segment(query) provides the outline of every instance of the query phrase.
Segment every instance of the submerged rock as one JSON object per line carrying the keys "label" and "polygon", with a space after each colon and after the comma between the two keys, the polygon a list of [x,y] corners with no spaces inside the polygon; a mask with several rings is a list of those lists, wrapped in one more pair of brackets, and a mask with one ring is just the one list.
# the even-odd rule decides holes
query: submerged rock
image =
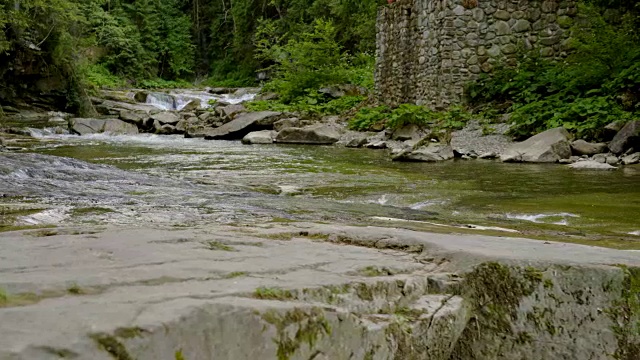
{"label": "submerged rock", "polygon": [[340,134],[332,127],[320,124],[305,127],[303,128],[288,128],[284,129],[278,133],[275,140],[280,143],[301,144],[305,144],[326,145],[336,143],[340,138]]}
{"label": "submerged rock", "polygon": [[452,148],[450,145],[438,144],[429,144],[414,150],[408,150],[402,151],[392,157],[392,161],[401,161],[424,162],[435,162],[449,160],[454,158],[454,153]]}
{"label": "submerged rock", "polygon": [[569,159],[571,156],[571,149],[569,141],[569,133],[563,128],[556,128],[545,131],[530,138],[522,142],[514,144],[505,151],[500,157],[503,162],[522,162],[545,163],[555,163],[562,159]]}
{"label": "submerged rock", "polygon": [[138,134],[139,132],[138,127],[134,125],[118,119],[104,119],[82,118],[72,118],[69,123],[69,130],[73,133],[80,135],[103,133],[120,134]]}
{"label": "submerged rock", "polygon": [[636,120],[628,123],[618,132],[610,143],[609,148],[613,154],[621,154],[631,148],[640,149],[640,120]]}

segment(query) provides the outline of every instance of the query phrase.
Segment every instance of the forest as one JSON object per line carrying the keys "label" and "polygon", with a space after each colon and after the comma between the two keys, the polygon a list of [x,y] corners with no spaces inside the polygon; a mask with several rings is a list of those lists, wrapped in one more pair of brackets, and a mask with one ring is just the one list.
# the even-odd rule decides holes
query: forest
{"label": "forest", "polygon": [[[236,87],[261,85],[281,96],[277,102],[251,104],[254,109],[287,108],[323,113],[343,113],[367,101],[366,96],[351,96],[329,104],[316,92],[319,87],[334,84],[351,84],[372,90],[376,30],[375,25],[377,8],[386,4],[386,0],[1,0],[0,30],[0,98],[7,99],[18,97],[29,98],[28,89],[45,77],[65,82],[66,90],[58,93],[71,110],[82,111],[82,100],[94,89],[102,87],[130,87],[161,88],[199,86],[223,86]],[[548,61],[527,53],[516,67],[505,66],[469,85],[467,91],[467,105],[463,112],[458,108],[443,114],[409,104],[398,110],[381,107],[357,109],[351,127],[364,130],[385,121],[400,125],[445,119],[450,126],[460,126],[471,112],[491,118],[505,112],[511,113],[516,125],[514,135],[524,136],[555,126],[562,125],[587,137],[595,137],[598,128],[615,119],[632,119],[640,110],[640,37],[638,33],[640,6],[632,0],[582,0],[581,19],[574,25],[571,55],[562,63]]]}

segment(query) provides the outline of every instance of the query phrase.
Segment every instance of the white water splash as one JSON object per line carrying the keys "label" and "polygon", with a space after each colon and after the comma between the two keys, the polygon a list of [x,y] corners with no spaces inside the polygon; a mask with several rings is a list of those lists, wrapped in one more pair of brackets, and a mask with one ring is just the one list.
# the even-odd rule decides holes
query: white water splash
{"label": "white water splash", "polygon": [[520,233],[517,230],[499,227],[470,224],[460,226],[443,224],[425,221],[411,220],[397,218],[385,217],[372,217],[371,219],[375,220],[384,221],[396,222],[417,223],[430,225],[434,226],[451,228],[468,229],[487,231],[491,230],[495,231],[499,231],[513,233]]}
{"label": "white water splash", "polygon": [[225,102],[231,104],[238,104],[244,102],[253,100],[256,97],[257,93],[242,92],[235,94],[211,94],[205,91],[191,90],[180,90],[168,93],[158,92],[149,93],[146,103],[162,110],[181,110],[193,100],[200,100],[200,108],[208,108],[212,106],[208,103],[212,100]]}
{"label": "white water splash", "polygon": [[551,218],[564,218],[561,220],[550,224],[568,226],[568,218],[579,218],[580,216],[575,214],[569,213],[556,213],[554,214],[506,214],[507,219],[512,219],[528,221],[535,223],[545,223],[544,219]]}
{"label": "white water splash", "polygon": [[640,230],[636,231],[633,231],[628,233],[629,235],[640,236]]}
{"label": "white water splash", "polygon": [[20,217],[16,220],[22,225],[55,225],[60,223],[69,217],[68,212],[70,208],[68,207],[61,207],[42,211],[35,214]]}
{"label": "white water splash", "polygon": [[429,200],[421,202],[420,202],[410,205],[410,209],[415,210],[419,210],[424,208],[427,207],[438,205],[444,205],[448,202],[447,201],[441,200]]}

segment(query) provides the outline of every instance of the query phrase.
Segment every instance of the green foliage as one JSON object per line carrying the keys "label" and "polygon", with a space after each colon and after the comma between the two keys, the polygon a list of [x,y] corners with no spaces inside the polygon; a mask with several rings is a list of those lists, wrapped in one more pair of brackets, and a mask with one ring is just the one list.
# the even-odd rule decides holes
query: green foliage
{"label": "green foliage", "polygon": [[95,64],[90,65],[86,65],[79,69],[82,73],[87,85],[93,88],[117,88],[122,87],[126,85],[126,81],[119,77],[113,74],[103,65]]}
{"label": "green foliage", "polygon": [[296,112],[306,116],[313,117],[328,115],[340,115],[352,109],[362,103],[366,98],[362,96],[347,96],[336,99],[328,99],[322,94],[313,91],[309,91],[306,96],[297,98],[295,102],[287,104],[277,101],[253,101],[245,104],[246,108],[252,111],[265,111]]}
{"label": "green foliage", "polygon": [[145,89],[167,89],[186,88],[194,86],[190,82],[183,80],[166,80],[159,78],[154,79],[142,80],[137,83],[138,86]]}
{"label": "green foliage", "polygon": [[411,104],[403,104],[393,110],[386,106],[382,106],[371,108],[361,108],[349,122],[349,127],[354,130],[362,131],[386,128],[394,130],[410,125],[415,125],[421,128],[442,129],[459,129],[463,128],[472,115],[461,106],[453,106],[447,110],[439,112],[431,110],[425,107]]}
{"label": "green foliage", "polygon": [[493,76],[483,76],[467,87],[467,94],[471,103],[476,106],[497,107],[510,112],[515,125],[511,133],[518,137],[526,137],[550,128],[562,126],[574,132],[580,137],[598,139],[602,128],[611,121],[630,119],[640,113],[640,42],[634,26],[636,18],[630,14],[623,17],[621,23],[615,24],[606,22],[598,9],[587,6],[580,6],[580,17],[572,30],[572,52],[565,62],[554,62],[531,55],[521,58],[517,67],[503,67],[494,72]]}

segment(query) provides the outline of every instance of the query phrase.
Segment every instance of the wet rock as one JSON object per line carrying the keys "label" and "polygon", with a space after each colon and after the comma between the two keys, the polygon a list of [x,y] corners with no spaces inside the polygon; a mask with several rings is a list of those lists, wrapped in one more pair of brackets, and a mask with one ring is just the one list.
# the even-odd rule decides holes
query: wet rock
{"label": "wet rock", "polygon": [[190,129],[196,127],[201,126],[203,122],[198,118],[196,117],[192,117],[190,118],[181,120],[176,124],[175,128],[176,132],[181,134],[185,133]]}
{"label": "wet rock", "polygon": [[278,121],[274,123],[274,130],[278,131],[278,132],[284,129],[294,127],[302,127],[298,118],[286,118],[284,119],[278,120]]}
{"label": "wet rock", "polygon": [[345,145],[348,148],[358,148],[362,147],[367,143],[367,139],[365,135],[360,137],[355,137],[347,142]]}
{"label": "wet rock", "polygon": [[167,124],[163,124],[159,121],[158,120],[154,120],[154,127],[153,125],[156,134],[161,135],[169,135],[177,133],[176,127],[172,125]]}
{"label": "wet rock", "polygon": [[629,165],[636,164],[640,162],[640,152],[638,152],[630,155],[628,155],[622,158],[621,161],[623,165]]}
{"label": "wet rock", "polygon": [[133,96],[135,101],[139,103],[146,103],[149,93],[146,91],[138,91]]}
{"label": "wet rock", "polygon": [[597,154],[593,156],[592,160],[596,162],[602,163],[606,163],[607,157],[607,155],[605,154]]}
{"label": "wet rock", "polygon": [[252,132],[246,135],[242,140],[242,144],[270,144],[274,142],[274,138],[277,133],[271,130],[264,130],[262,131]]}
{"label": "wet rock", "polygon": [[606,158],[605,163],[610,165],[614,165],[618,164],[620,160],[617,156],[609,154]]}
{"label": "wet rock", "polygon": [[620,154],[624,153],[627,149],[632,148],[640,149],[640,120],[636,120],[628,123],[618,132],[610,143],[609,148],[613,154]]}
{"label": "wet rock", "polygon": [[213,122],[211,121],[217,119],[217,118],[213,112],[209,111],[208,111],[199,115],[198,118],[202,121],[208,123]]}
{"label": "wet rock", "polygon": [[522,162],[545,163],[553,163],[557,162],[561,159],[568,159],[571,155],[571,149],[569,141],[569,133],[563,128],[554,128],[536,135],[528,139],[523,142],[514,144],[505,151],[501,156],[501,161],[506,162]]}
{"label": "wet rock", "polygon": [[370,149],[387,149],[387,142],[383,140],[373,140],[375,141],[370,141],[365,144],[364,147]]}
{"label": "wet rock", "polygon": [[499,157],[495,152],[485,152],[487,153],[483,153],[478,156],[479,159],[495,159]]}
{"label": "wet rock", "polygon": [[257,95],[255,99],[255,100],[260,101],[266,101],[277,100],[279,97],[280,96],[276,93],[268,92],[270,93],[265,93]]}
{"label": "wet rock", "polygon": [[263,112],[258,112],[244,113],[237,116],[234,120],[214,129],[207,129],[197,136],[194,137],[203,137],[208,140],[225,139],[241,139],[249,133],[255,131],[271,129],[274,123],[278,120],[281,115],[280,112],[265,111]]}
{"label": "wet rock", "polygon": [[575,169],[598,170],[614,170],[617,168],[613,166],[608,164],[590,160],[587,161],[581,161],[568,165],[569,168]]}
{"label": "wet rock", "polygon": [[606,152],[608,146],[604,143],[590,143],[584,140],[580,139],[571,143],[572,153],[579,156],[586,155],[591,156],[597,154]]}
{"label": "wet rock", "polygon": [[0,137],[0,151],[4,151],[6,148],[6,140],[4,138]]}
{"label": "wet rock", "polygon": [[392,157],[392,161],[401,161],[424,162],[435,162],[449,160],[454,158],[454,152],[450,145],[438,144],[429,144],[414,150],[405,150]]}
{"label": "wet rock", "polygon": [[167,124],[170,125],[174,125],[178,123],[181,119],[178,115],[172,112],[162,112],[155,114],[151,115],[151,119],[158,122],[163,125]]}
{"label": "wet rock", "polygon": [[194,100],[190,100],[182,109],[179,109],[184,112],[196,111],[198,109],[202,106],[201,104],[201,100],[199,99],[192,99]]}
{"label": "wet rock", "polygon": [[229,121],[235,118],[238,114],[246,112],[247,110],[243,105],[239,104],[236,104],[232,105],[224,106],[216,108],[216,110],[220,116],[221,117]]}
{"label": "wet rock", "polygon": [[132,123],[136,125],[140,128],[146,126],[147,126],[150,116],[146,112],[138,111],[125,110],[121,110],[119,115],[120,119],[126,122]]}
{"label": "wet rock", "polygon": [[150,105],[138,104],[132,104],[128,103],[109,100],[104,100],[99,104],[94,107],[100,114],[107,115],[119,115],[121,110],[142,111],[151,114],[155,114],[161,111],[155,107]]}
{"label": "wet rock", "polygon": [[287,128],[280,131],[277,135],[275,140],[279,143],[325,145],[336,143],[340,139],[340,135],[338,131],[332,127],[325,125],[320,124],[299,128]]}
{"label": "wet rock", "polygon": [[134,125],[118,119],[104,119],[82,118],[72,118],[69,123],[69,128],[71,132],[80,135],[103,133],[120,134],[138,134],[138,127]]}
{"label": "wet rock", "polygon": [[219,87],[215,88],[212,88],[207,91],[211,94],[217,95],[228,94],[235,92],[237,89],[235,88]]}

